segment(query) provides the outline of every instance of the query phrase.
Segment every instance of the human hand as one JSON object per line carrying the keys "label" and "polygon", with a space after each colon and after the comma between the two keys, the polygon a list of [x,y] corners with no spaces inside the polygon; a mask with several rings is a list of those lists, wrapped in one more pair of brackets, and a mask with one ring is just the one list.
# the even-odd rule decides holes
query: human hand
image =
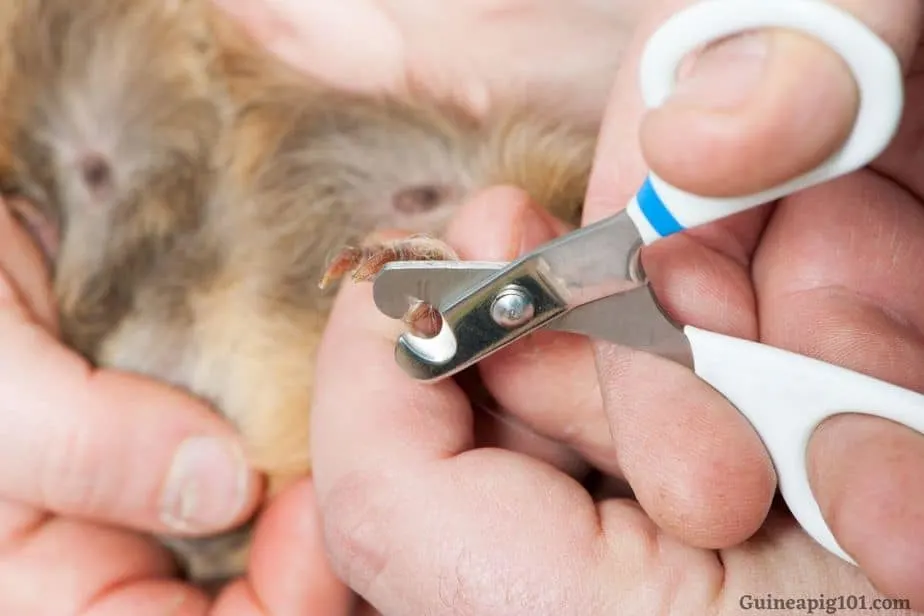
{"label": "human hand", "polygon": [[528,96],[531,102],[549,106],[557,113],[596,120],[601,116],[621,56],[644,4],[634,0],[550,0],[485,2],[410,0],[263,0],[214,0],[283,60],[336,86],[367,91],[402,91],[412,86],[451,97],[478,112],[508,97]]}
{"label": "human hand", "polygon": [[[785,199],[777,206],[698,231],[648,252],[646,266],[667,309],[687,322],[813,356],[919,391],[923,390],[920,287],[912,273],[919,264],[924,186],[917,173],[922,150],[918,136],[923,125],[921,59],[922,3],[912,0],[881,3],[861,0],[833,1],[868,24],[896,51],[906,72],[906,110],[894,144],[867,169]],[[610,112],[639,129],[641,149],[615,132],[604,134],[588,199],[590,220],[610,213],[628,199],[648,166],[669,182],[697,194],[725,196],[756,192],[808,171],[833,153],[850,132],[858,103],[854,82],[842,61],[827,48],[801,35],[781,32],[739,38],[737,52],[731,42],[716,47],[664,106],[647,113],[625,81],[616,84]],[[842,415],[825,422],[814,435],[809,451],[810,479],[825,518],[840,544],[883,592],[912,599],[918,608],[924,608],[921,571],[924,549],[918,542],[924,503],[912,489],[924,467],[924,439],[909,429],[863,415]],[[702,547],[727,547],[752,532],[771,496],[763,484],[745,482],[763,470],[765,461],[754,438],[732,438],[731,432],[713,442],[730,444],[710,452],[676,458],[677,468],[651,470],[648,460],[669,454],[683,435],[651,442],[648,452],[631,453],[631,435],[616,439],[622,467],[647,510],[666,529]],[[687,394],[684,402],[669,408],[646,391],[643,379],[632,378],[651,358],[598,344],[596,354],[613,431],[649,434],[671,421],[676,425],[705,420],[706,405],[722,405],[721,420],[728,430],[751,433],[745,420],[689,375],[677,385]],[[731,500],[719,506],[723,492],[709,485],[728,459],[740,460]],[[650,32],[663,17],[691,2],[673,0],[661,3],[643,30]],[[709,295],[724,308],[693,305]],[[606,178],[610,169],[619,169],[619,183]],[[727,268],[729,273],[717,277],[709,268]],[[634,82],[637,76],[623,73],[620,78]]]}
{"label": "human hand", "polygon": [[259,518],[248,577],[227,588],[213,606],[202,593],[173,579],[175,566],[162,546],[134,531],[172,533],[180,523],[202,533],[222,530],[242,521],[255,509],[260,481],[242,465],[232,429],[204,406],[159,383],[111,371],[94,370],[55,340],[55,311],[44,266],[37,248],[0,202],[0,398],[4,426],[0,438],[4,460],[0,467],[0,614],[156,614],[238,616],[302,613],[346,614],[352,599],[327,566],[318,526],[312,484],[305,482],[280,495]]}
{"label": "human hand", "polygon": [[[786,515],[774,510],[762,531],[745,543],[715,551],[691,546],[658,526],[642,508],[630,500],[608,499],[596,503],[559,459],[543,460],[505,448],[485,447],[476,429],[480,420],[462,388],[452,380],[428,385],[409,379],[393,361],[394,339],[401,326],[376,312],[368,285],[346,285],[338,299],[320,352],[313,424],[315,475],[331,559],[341,578],[384,614],[557,614],[586,616],[611,613],[736,614],[769,594],[782,599],[844,597],[844,603],[812,603],[816,610],[852,607],[851,596],[871,607],[889,607],[860,571],[823,550]],[[602,443],[610,434],[599,401],[591,349],[581,338],[546,333],[507,353],[517,365],[494,360],[481,371],[494,391],[503,394],[502,409],[550,433],[555,432],[590,458],[614,449]],[[508,188],[494,188],[463,208],[448,237],[467,259],[510,259],[521,247],[521,238],[531,245],[556,235],[535,211],[524,194]],[[718,446],[735,456],[735,443],[721,437],[722,425],[707,418],[688,422],[685,434],[667,422],[664,428],[676,447],[698,464]],[[726,460],[717,473],[726,483],[713,489],[744,490],[723,476],[747,473]],[[682,456],[676,452],[668,460],[648,459],[655,472],[670,473]],[[667,373],[679,406],[683,375]],[[519,374],[528,370],[550,382],[524,383]],[[654,447],[658,435],[641,435],[640,447]],[[690,303],[706,313],[712,295]],[[733,511],[732,493],[715,509]],[[773,474],[764,466],[764,487],[770,488]],[[356,365],[363,365],[363,379],[353,377]],[[503,388],[504,373],[517,379]],[[827,240],[839,239],[835,228]],[[705,411],[722,411],[716,403]],[[753,503],[738,502],[743,511]]]}
{"label": "human hand", "polygon": [[[599,613],[616,604],[624,611],[737,612],[741,595],[809,596],[874,595],[864,572],[884,591],[924,607],[917,576],[921,549],[912,542],[923,503],[895,500],[910,493],[922,457],[918,435],[875,419],[847,415],[825,423],[812,440],[812,479],[823,509],[840,542],[861,564],[861,571],[828,554],[778,514],[744,545],[766,519],[775,483],[769,459],[746,421],[716,393],[680,367],[639,352],[545,331],[482,362],[480,373],[505,410],[546,435],[568,443],[605,471],[628,478],[645,512],[613,499],[597,505],[563,473],[512,452],[473,449],[472,410],[454,384],[422,385],[408,381],[390,359],[396,327],[376,315],[367,288],[346,288],[338,304],[321,357],[315,433],[316,476],[335,563],[351,584],[388,614],[450,611]],[[837,363],[918,390],[920,289],[913,272],[924,257],[920,185],[913,179],[918,111],[910,103],[901,134],[889,151],[869,169],[801,193],[778,204],[669,240],[645,253],[646,269],[668,311],[685,323],[765,342]],[[692,93],[646,115],[635,87],[634,63],[628,60],[614,91],[587,205],[587,222],[621,209],[645,176],[644,153],[660,176],[684,188],[705,194],[751,192],[808,169],[830,154],[847,134],[857,101],[848,74],[827,51],[790,34],[774,34],[774,55],[794,54],[795,61],[775,56],[764,74],[766,90],[714,112],[692,110]],[[463,211],[451,238],[465,258],[510,258],[528,218],[522,196],[499,191]],[[921,7],[912,1],[883,4],[855,1],[848,8],[871,23],[911,68],[920,29]],[[632,49],[635,54],[652,28],[684,2],[661,2]],[[346,383],[337,373],[358,362],[375,367],[368,379]],[[916,100],[916,73],[909,72],[908,95]],[[723,91],[741,96],[745,87],[739,82]],[[811,110],[822,108],[826,116],[812,121]],[[706,159],[712,170],[693,166]]]}

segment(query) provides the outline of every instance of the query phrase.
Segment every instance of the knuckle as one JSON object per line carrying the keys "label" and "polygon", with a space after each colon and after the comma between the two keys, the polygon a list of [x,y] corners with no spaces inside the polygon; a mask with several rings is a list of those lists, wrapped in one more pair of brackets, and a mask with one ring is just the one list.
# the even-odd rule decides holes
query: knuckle
{"label": "knuckle", "polygon": [[65,513],[78,512],[89,514],[100,511],[107,505],[106,496],[110,480],[100,476],[100,453],[88,423],[77,421],[62,421],[51,431],[48,445],[40,459],[39,482],[38,488],[41,501],[48,510]]}

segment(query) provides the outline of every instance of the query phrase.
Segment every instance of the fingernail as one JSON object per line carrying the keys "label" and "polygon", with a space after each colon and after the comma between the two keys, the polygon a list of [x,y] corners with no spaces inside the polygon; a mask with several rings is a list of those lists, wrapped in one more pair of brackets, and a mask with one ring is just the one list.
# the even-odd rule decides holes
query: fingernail
{"label": "fingernail", "polygon": [[236,519],[245,503],[250,486],[251,474],[241,447],[229,439],[213,437],[192,437],[183,442],[176,452],[168,474],[161,504],[161,518],[166,525],[178,531],[206,531],[222,529]]}
{"label": "fingernail", "polygon": [[764,76],[770,46],[769,35],[764,32],[753,32],[734,36],[708,47],[694,60],[686,73],[681,74],[670,101],[712,110],[727,111],[746,104],[758,88]]}

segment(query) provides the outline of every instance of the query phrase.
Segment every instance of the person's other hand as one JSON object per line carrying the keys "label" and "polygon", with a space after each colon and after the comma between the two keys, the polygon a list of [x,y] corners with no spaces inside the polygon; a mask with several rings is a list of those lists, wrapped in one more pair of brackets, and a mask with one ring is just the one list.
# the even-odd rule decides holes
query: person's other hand
{"label": "person's other hand", "polygon": [[[924,262],[924,183],[921,178],[924,79],[921,48],[924,7],[918,0],[837,0],[833,2],[865,22],[895,50],[907,75],[905,114],[896,140],[869,168],[787,198],[777,205],[699,230],[650,250],[645,263],[668,310],[686,323],[766,343],[838,364],[914,390],[924,391],[924,287],[914,273]],[[669,102],[646,114],[634,84],[638,75],[626,70],[614,88],[610,123],[636,128],[604,133],[588,198],[588,222],[620,209],[643,179],[647,165],[668,182],[698,194],[723,196],[756,192],[811,170],[838,149],[852,128],[859,94],[844,62],[826,47],[803,35],[778,31],[731,38],[697,59]],[[646,355],[597,344],[596,359],[620,465],[647,512],[672,533],[702,547],[730,546],[757,529],[772,494],[763,478],[768,461],[746,421],[702,382]],[[910,430],[877,418],[854,414],[835,417],[824,423],[812,438],[809,454],[810,479],[825,518],[839,542],[880,589],[894,596],[910,597],[924,610],[924,545],[915,539],[924,531],[924,502],[914,489],[924,468],[924,438]],[[640,36],[689,0],[658,2]],[[655,369],[677,376],[673,384],[654,392],[641,375]],[[541,375],[526,369],[517,378],[534,380]],[[675,454],[691,437],[697,447]],[[661,435],[639,442],[637,435]]]}
{"label": "person's other hand", "polygon": [[[261,482],[244,464],[232,428],[204,406],[159,383],[112,371],[96,370],[55,340],[55,313],[44,264],[35,245],[0,202],[0,411],[4,420],[0,440],[0,614],[66,614],[205,614],[210,608],[204,594],[173,579],[176,567],[163,548],[137,531],[164,533],[218,531],[242,521],[254,510]],[[351,598],[327,566],[316,515],[313,488],[308,481],[281,495],[259,519],[249,577],[228,588],[210,613],[216,616],[292,614],[309,610],[326,614],[346,614]]]}
{"label": "person's other hand", "polygon": [[213,0],[241,22],[258,39],[285,61],[335,86],[366,91],[403,91],[410,87],[422,88],[439,95],[448,95],[477,111],[506,98],[527,99],[573,117],[600,119],[623,50],[645,4],[634,0],[505,0],[489,2],[408,0]]}
{"label": "person's other hand", "polygon": [[[434,384],[413,381],[394,363],[394,341],[402,326],[377,312],[369,285],[344,285],[320,350],[313,427],[316,484],[331,560],[339,576],[383,614],[390,616],[426,614],[554,614],[581,616],[612,614],[738,614],[771,595],[784,601],[806,598],[849,602],[804,604],[818,611],[852,605],[851,596],[871,607],[888,607],[861,571],[821,549],[787,516],[775,510],[761,532],[743,544],[715,551],[690,545],[663,529],[633,500],[611,498],[596,502],[557,460],[547,461],[503,447],[485,447],[478,433],[479,418],[464,390],[453,379]],[[504,394],[504,409],[537,426],[562,421],[560,435],[592,456],[596,445],[610,436],[597,391],[591,349],[577,338],[542,336],[518,352],[535,354],[535,364],[519,355],[505,373],[529,370],[546,381],[526,384],[518,380],[501,389],[493,379],[491,388]],[[467,259],[510,259],[522,246],[553,238],[555,231],[521,192],[500,186],[465,206],[454,223],[450,239]],[[732,455],[748,446],[716,440],[722,429],[707,416],[688,424],[685,435],[667,421],[663,430],[678,449],[667,461],[649,457],[649,466],[668,472],[684,454],[700,465],[716,446]],[[676,388],[671,403],[682,405],[683,374],[652,364],[656,378],[666,372],[670,380],[650,384]],[[901,225],[890,208],[881,208],[876,223]],[[690,304],[706,314],[713,297],[707,294]],[[743,474],[732,459],[724,461],[723,473]],[[654,449],[659,434],[641,435],[635,436]],[[773,476],[766,464],[760,479],[768,491]],[[652,394],[651,411],[664,413],[661,401]],[[753,490],[726,482],[726,489]],[[825,236],[836,244],[837,228]],[[715,402],[704,411],[721,413]],[[495,363],[483,371],[505,369]]]}
{"label": "person's other hand", "polygon": [[[843,564],[778,515],[754,538],[769,512],[775,484],[771,463],[747,422],[719,395],[680,366],[643,353],[546,331],[484,361],[479,371],[504,410],[549,437],[569,444],[600,468],[630,481],[642,508],[611,499],[597,505],[566,475],[523,455],[473,448],[472,413],[462,393],[451,383],[424,385],[412,382],[392,363],[395,326],[376,314],[367,287],[347,287],[339,301],[321,356],[315,431],[316,474],[333,558],[342,576],[388,614],[458,610],[599,613],[616,604],[624,611],[738,612],[737,598],[745,594],[787,596],[874,594],[863,572],[892,597],[909,597],[921,609],[919,523],[924,504],[910,498],[924,455],[919,435],[881,421],[853,415],[827,421],[812,440],[812,480],[828,522],[862,569]],[[914,273],[924,262],[924,212],[914,170],[919,154],[916,55],[922,8],[916,0],[876,3],[857,0],[844,4],[893,45],[908,71],[908,114],[894,146],[872,167],[750,213],[663,242],[645,253],[645,263],[659,297],[679,321],[813,355],[920,391],[922,289]],[[660,110],[645,114],[636,87],[635,63],[628,58],[613,93],[587,204],[587,223],[621,209],[645,176],[645,155],[662,178],[705,195],[753,191],[808,169],[835,150],[849,129],[857,101],[848,73],[826,50],[789,33],[773,33],[765,59],[751,36],[737,58],[727,45],[704,57],[677,96]],[[509,240],[537,227],[520,195],[497,191],[463,211],[451,238],[465,258],[511,258],[522,245]],[[684,2],[658,2],[631,50],[635,57],[649,32]],[[695,84],[724,63],[744,72],[739,81]],[[361,363],[372,370],[361,382],[337,374]]]}

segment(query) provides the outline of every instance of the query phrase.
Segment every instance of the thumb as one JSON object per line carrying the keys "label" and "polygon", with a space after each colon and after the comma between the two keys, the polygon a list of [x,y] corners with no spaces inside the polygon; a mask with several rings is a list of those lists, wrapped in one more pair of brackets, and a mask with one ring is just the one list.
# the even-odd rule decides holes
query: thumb
{"label": "thumb", "polygon": [[7,202],[0,199],[0,244],[3,248],[0,252],[0,275],[7,277],[10,286],[31,316],[50,331],[56,331],[57,323],[51,286],[46,265],[38,245],[17,221]]}
{"label": "thumb", "polygon": [[[732,196],[764,190],[810,170],[832,155],[843,143],[852,130],[859,103],[858,91],[849,69],[839,56],[819,41],[791,31],[767,30],[734,36],[709,46],[680,73],[674,93],[664,105],[645,114],[640,130],[641,150],[654,172],[676,186],[703,196]],[[919,0],[897,0],[888,3],[841,0],[838,4],[869,24],[896,52],[906,67],[915,49],[920,28],[922,8]],[[682,135],[682,147],[678,147],[678,135]]]}
{"label": "thumb", "polygon": [[127,373],[92,369],[82,358],[63,346],[29,313],[18,292],[0,270],[0,414],[4,419],[0,437],[0,497],[55,513],[164,533],[198,534],[221,531],[244,521],[257,505],[262,479],[248,467],[234,429],[205,405],[164,384]]}

